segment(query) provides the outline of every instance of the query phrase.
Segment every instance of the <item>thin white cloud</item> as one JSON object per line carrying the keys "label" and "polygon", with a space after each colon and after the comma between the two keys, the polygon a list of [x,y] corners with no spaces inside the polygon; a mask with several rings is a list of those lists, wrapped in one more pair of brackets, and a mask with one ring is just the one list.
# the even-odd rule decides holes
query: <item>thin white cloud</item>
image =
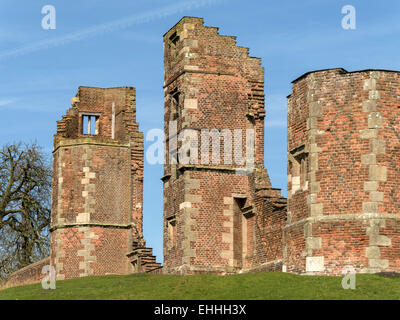
{"label": "thin white cloud", "polygon": [[132,32],[128,31],[129,32],[119,33],[115,36],[122,40],[127,41],[134,41],[151,44],[158,44],[162,45],[162,41],[161,37],[155,36],[144,35],[136,32]]}
{"label": "thin white cloud", "polygon": [[0,53],[0,60],[8,57],[22,55],[44,49],[61,46],[69,43],[82,40],[87,38],[109,33],[119,30],[127,28],[133,25],[145,23],[182,12],[198,8],[218,4],[227,0],[191,0],[176,3],[160,8],[129,16],[121,19],[95,26],[76,32],[68,34],[64,36],[47,40],[43,40],[27,44],[21,47],[1,52]]}
{"label": "thin white cloud", "polygon": [[0,99],[0,107],[3,107],[11,104],[17,101],[17,99],[13,98],[9,99]]}
{"label": "thin white cloud", "polygon": [[48,98],[46,102],[41,101],[34,95],[30,95],[23,98],[8,98],[0,99],[0,108],[6,110],[36,112],[61,112],[57,107],[62,107],[55,98],[49,100]]}

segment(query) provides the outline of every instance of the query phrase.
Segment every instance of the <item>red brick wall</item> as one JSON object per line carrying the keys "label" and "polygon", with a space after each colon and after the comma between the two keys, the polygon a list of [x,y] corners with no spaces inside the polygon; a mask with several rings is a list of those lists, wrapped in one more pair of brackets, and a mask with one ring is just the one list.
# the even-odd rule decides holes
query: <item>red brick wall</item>
{"label": "red brick wall", "polygon": [[[131,238],[131,231],[126,228],[84,227],[70,227],[53,231],[52,236],[52,241],[56,248],[58,255],[53,254],[54,257],[52,262],[55,266],[62,264],[63,268],[57,272],[57,279],[63,279],[74,278],[86,275],[125,274],[130,272],[131,270],[126,254],[131,248],[130,240]],[[87,257],[80,252],[87,251]],[[60,242],[59,246],[56,245]]]}
{"label": "red brick wall", "polygon": [[[58,280],[87,275],[99,275],[109,273],[127,273],[132,270],[126,254],[132,250],[132,242],[142,237],[143,162],[143,135],[139,132],[136,120],[135,89],[130,87],[106,89],[98,88],[80,87],[77,96],[73,98],[73,104],[61,121],[58,122],[57,133],[54,138],[53,175],[53,184],[51,261],[56,268]],[[96,135],[83,134],[82,127],[82,114],[94,114],[98,116],[98,131]]]}
{"label": "red brick wall", "polygon": [[[254,238],[254,252],[250,265],[257,265],[278,260],[282,260],[283,254],[282,232],[286,222],[286,201],[279,197],[279,194],[275,198],[267,197],[257,197],[256,204],[257,212],[252,221],[255,231]],[[277,202],[281,202],[279,206],[277,206]]]}
{"label": "red brick wall", "polygon": [[[224,210],[229,210],[230,204],[224,203],[224,197],[232,197],[232,193],[237,194],[248,194],[248,177],[230,173],[218,172],[198,172],[194,171],[189,173],[191,179],[198,179],[200,182],[200,187],[197,192],[189,193],[201,196],[201,203],[193,203],[193,207],[198,208],[198,213],[192,215],[194,221],[197,238],[193,246],[195,250],[195,254],[191,261],[193,265],[216,267],[223,267],[231,265],[223,252],[231,250],[231,243],[224,238],[224,234],[229,234],[232,227],[228,227],[223,223],[232,220],[233,228],[238,228],[241,233],[242,218],[240,213],[232,212],[235,216],[232,218],[224,214]],[[233,235],[233,241],[235,241],[235,236]]]}
{"label": "red brick wall", "polygon": [[[84,207],[85,199],[81,196],[85,189],[85,184],[82,184],[82,179],[85,179],[85,173],[83,168],[86,167],[84,158],[87,152],[86,150],[90,150],[92,164],[90,168],[91,172],[95,173],[95,177],[90,179],[90,183],[95,185],[93,191],[89,191],[97,201],[93,205],[93,212],[90,218],[91,222],[125,223],[130,220],[131,213],[130,158],[130,152],[129,148],[101,146],[92,146],[86,149],[80,146],[72,146],[63,148],[60,161],[66,165],[60,168],[63,181],[63,188],[64,192],[60,198],[62,206],[62,213],[59,217],[55,216],[56,210],[53,211],[53,223],[57,224],[59,219],[65,219],[64,223],[75,223],[79,213],[84,212]],[[56,191],[54,197],[59,197]],[[57,158],[61,154],[57,152]],[[56,205],[57,201],[53,203]]]}
{"label": "red brick wall", "polygon": [[30,284],[37,283],[41,281],[46,274],[42,274],[43,267],[50,264],[50,258],[46,258],[42,260],[27,266],[11,274],[7,280],[7,282],[0,288],[2,289],[10,287]]}
{"label": "red brick wall", "polygon": [[288,222],[285,228],[285,236],[286,264],[289,271],[300,272],[307,272],[306,261],[319,264],[318,270],[307,270],[312,273],[325,274],[340,274],[344,265],[351,265],[359,272],[398,271],[400,267],[399,260],[398,232],[400,223],[400,197],[399,193],[400,165],[398,154],[400,149],[400,85],[399,72],[372,70],[349,72],[342,69],[334,69],[308,73],[294,81],[292,93],[288,100]]}
{"label": "red brick wall", "polygon": [[[263,242],[269,237],[280,241],[279,221],[267,237],[260,234],[265,231],[259,228],[262,219],[270,222],[273,205],[269,206],[267,198],[263,199],[256,192],[255,175],[263,182],[257,184],[257,188],[272,189],[264,165],[264,71],[259,58],[249,57],[247,48],[236,46],[235,37],[218,35],[217,28],[203,26],[203,19],[185,17],[164,35],[165,91],[165,112],[164,117],[166,141],[166,147],[169,147],[170,120],[176,120],[178,133],[190,128],[196,133],[199,140],[197,163],[185,164],[171,164],[168,153],[164,173],[164,271],[169,272],[193,273],[202,272],[233,272],[243,269],[248,269],[267,261],[281,258],[280,253],[272,254],[264,252]],[[212,163],[212,150],[210,141],[210,149],[202,154],[200,134],[201,129],[228,130],[234,137],[234,130],[241,130],[242,134],[241,147],[235,153],[246,156],[246,129],[255,129],[255,165],[257,173],[247,175],[238,173],[235,169],[245,168],[245,164],[237,163],[233,156],[231,164],[224,162],[224,149],[229,140],[221,139],[220,150],[221,157],[219,163]],[[258,216],[254,214],[257,200],[260,204]],[[208,156],[210,163],[201,162],[203,156]],[[267,217],[262,217],[265,211]]]}

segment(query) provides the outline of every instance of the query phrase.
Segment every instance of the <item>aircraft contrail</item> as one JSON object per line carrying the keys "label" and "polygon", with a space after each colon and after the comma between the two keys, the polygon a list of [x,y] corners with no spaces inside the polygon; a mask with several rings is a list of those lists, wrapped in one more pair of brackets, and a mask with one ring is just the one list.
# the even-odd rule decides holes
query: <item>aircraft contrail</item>
{"label": "aircraft contrail", "polygon": [[116,31],[127,28],[133,25],[149,22],[161,18],[175,14],[184,11],[216,4],[227,1],[225,0],[193,0],[189,1],[184,1],[149,11],[133,15],[120,19],[99,25],[94,26],[77,32],[72,33],[56,38],[43,40],[27,44],[17,48],[0,52],[0,60],[8,57],[22,55],[48,48],[56,47],[87,38]]}

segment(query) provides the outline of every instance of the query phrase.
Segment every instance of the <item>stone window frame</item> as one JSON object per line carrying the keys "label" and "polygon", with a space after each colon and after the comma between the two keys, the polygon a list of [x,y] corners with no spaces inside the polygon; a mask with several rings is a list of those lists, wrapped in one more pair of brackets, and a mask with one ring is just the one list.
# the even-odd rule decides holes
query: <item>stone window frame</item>
{"label": "stone window frame", "polygon": [[[241,242],[242,240],[242,265],[248,257],[252,257],[255,253],[256,248],[254,245],[252,253],[249,249],[249,245],[250,245],[247,241],[247,234],[252,231],[253,235],[253,240],[255,236],[254,229],[249,231],[248,226],[249,220],[255,218],[256,214],[256,210],[250,200],[249,196],[245,194],[239,194],[233,193],[232,196],[233,200],[236,204],[241,216],[241,222],[242,237]],[[244,230],[245,229],[246,238],[243,238],[243,234]]]}
{"label": "stone window frame", "polygon": [[[171,103],[170,118],[169,120],[171,121],[175,121],[179,119],[180,115],[180,97],[182,93],[179,89],[180,88],[176,87],[173,89],[168,93],[171,99]],[[173,111],[172,109],[173,107]]]}
{"label": "stone window frame", "polygon": [[[103,113],[87,112],[81,112],[79,113],[80,125],[80,134],[84,135],[85,136],[94,136],[99,135],[100,131],[100,121],[99,121],[102,114]],[[88,117],[88,131],[86,134],[84,131],[84,117]],[[91,134],[91,119],[93,116],[95,120],[94,123],[94,127],[95,129],[94,134]]]}
{"label": "stone window frame", "polygon": [[179,34],[178,36],[177,31],[174,31],[171,36],[170,36],[168,40],[171,45],[175,47],[176,47],[178,42],[180,39]]}
{"label": "stone window frame", "polygon": [[[303,144],[289,151],[288,155],[289,165],[291,169],[290,173],[292,177],[292,190],[293,194],[300,190],[300,191],[304,191],[308,189],[308,184],[309,162],[309,153],[307,148],[305,144]],[[298,178],[298,183],[295,187],[293,184],[295,180],[293,179]]]}
{"label": "stone window frame", "polygon": [[179,53],[178,49],[178,45],[180,38],[176,30],[169,37],[167,41],[169,49],[171,60],[172,58],[171,65],[172,67],[178,63],[179,61],[178,57]]}
{"label": "stone window frame", "polygon": [[[178,121],[181,115],[181,107],[183,94],[182,92],[179,88],[179,86],[176,86],[168,92],[169,102],[170,100],[169,107],[169,122],[174,121],[176,121],[178,126]],[[174,180],[178,180],[181,175],[181,173],[178,169],[177,165],[173,164],[171,166],[171,171],[170,173]],[[179,141],[177,141],[177,150],[179,150]],[[172,137],[167,138],[171,140]],[[179,130],[176,134],[178,135]],[[170,142],[165,142],[168,143]]]}
{"label": "stone window frame", "polygon": [[169,248],[173,248],[175,247],[177,243],[176,239],[177,235],[176,228],[177,230],[177,223],[176,216],[175,214],[166,218],[166,222],[168,241],[168,246]]}

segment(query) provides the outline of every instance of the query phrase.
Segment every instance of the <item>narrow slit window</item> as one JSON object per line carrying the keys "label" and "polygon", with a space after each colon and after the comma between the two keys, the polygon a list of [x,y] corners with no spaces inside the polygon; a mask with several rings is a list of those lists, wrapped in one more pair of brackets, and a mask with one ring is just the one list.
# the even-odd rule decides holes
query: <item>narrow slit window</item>
{"label": "narrow slit window", "polygon": [[167,219],[167,223],[168,239],[169,247],[174,247],[176,244],[176,220],[175,216],[173,216],[168,218]]}
{"label": "narrow slit window", "polygon": [[170,94],[173,99],[171,110],[171,115],[170,117],[172,121],[177,120],[179,117],[179,101],[180,93],[176,87],[175,89],[170,92]]}

